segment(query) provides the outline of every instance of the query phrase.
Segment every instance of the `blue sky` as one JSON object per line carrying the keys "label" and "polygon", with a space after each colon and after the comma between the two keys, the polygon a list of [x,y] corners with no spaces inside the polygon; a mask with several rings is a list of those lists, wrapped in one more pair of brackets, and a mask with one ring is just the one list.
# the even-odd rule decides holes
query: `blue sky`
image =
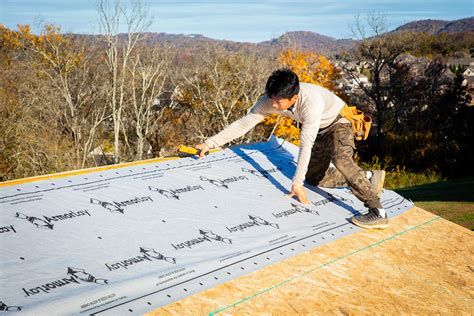
{"label": "blue sky", "polygon": [[[149,7],[148,11],[153,22],[148,31],[181,34],[202,34],[211,38],[253,42],[259,42],[277,37],[288,31],[302,30],[315,32],[337,38],[346,38],[351,36],[349,26],[353,21],[356,14],[364,15],[378,11],[386,16],[387,24],[389,30],[408,22],[421,19],[434,19],[451,20],[474,16],[474,0],[400,0],[396,1],[370,0],[337,1],[321,0],[298,0],[294,1],[276,0],[259,1],[249,0],[143,0]],[[39,22],[53,22],[62,27],[63,32],[86,33],[98,33],[98,17],[95,0],[0,0],[0,23],[15,29],[17,24],[30,24],[35,32],[39,31]]]}

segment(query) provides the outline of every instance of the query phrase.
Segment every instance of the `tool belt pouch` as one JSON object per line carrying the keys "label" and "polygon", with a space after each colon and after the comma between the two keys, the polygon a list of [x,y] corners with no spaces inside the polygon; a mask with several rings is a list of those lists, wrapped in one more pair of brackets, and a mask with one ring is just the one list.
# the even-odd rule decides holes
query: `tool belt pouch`
{"label": "tool belt pouch", "polygon": [[356,107],[352,106],[345,105],[343,109],[340,112],[341,116],[342,116],[351,122],[352,128],[354,135],[355,139],[359,141],[367,139],[372,123],[371,117],[365,115],[362,111],[356,109]]}

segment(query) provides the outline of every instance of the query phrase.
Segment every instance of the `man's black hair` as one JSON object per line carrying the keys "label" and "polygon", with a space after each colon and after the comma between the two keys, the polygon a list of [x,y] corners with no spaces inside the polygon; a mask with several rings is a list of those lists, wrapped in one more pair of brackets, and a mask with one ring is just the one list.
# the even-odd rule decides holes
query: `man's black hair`
{"label": "man's black hair", "polygon": [[291,70],[287,68],[283,68],[274,71],[269,77],[266,84],[265,91],[268,97],[272,99],[291,99],[294,95],[299,93],[299,89],[300,89],[298,76]]}

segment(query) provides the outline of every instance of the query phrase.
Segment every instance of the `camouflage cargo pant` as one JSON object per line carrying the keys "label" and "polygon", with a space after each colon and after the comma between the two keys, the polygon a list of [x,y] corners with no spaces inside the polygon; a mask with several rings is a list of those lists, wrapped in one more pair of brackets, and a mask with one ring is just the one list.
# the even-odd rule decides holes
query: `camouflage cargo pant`
{"label": "camouflage cargo pant", "polygon": [[[310,184],[325,187],[332,187],[349,186],[353,194],[369,208],[382,208],[380,200],[375,193],[371,191],[371,185],[366,176],[366,172],[361,169],[355,162],[353,158],[355,146],[353,132],[350,124],[340,123],[334,123],[318,134],[315,143],[314,143],[306,177],[306,181]],[[336,168],[329,168],[331,160]]]}

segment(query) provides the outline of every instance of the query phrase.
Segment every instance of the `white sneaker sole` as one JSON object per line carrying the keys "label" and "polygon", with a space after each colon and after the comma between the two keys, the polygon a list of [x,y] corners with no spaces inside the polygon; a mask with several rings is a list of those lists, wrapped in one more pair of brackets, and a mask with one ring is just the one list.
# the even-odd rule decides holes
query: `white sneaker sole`
{"label": "white sneaker sole", "polygon": [[371,225],[367,225],[357,221],[358,220],[351,220],[353,224],[359,227],[361,227],[367,229],[384,229],[388,227],[388,223],[384,223]]}

